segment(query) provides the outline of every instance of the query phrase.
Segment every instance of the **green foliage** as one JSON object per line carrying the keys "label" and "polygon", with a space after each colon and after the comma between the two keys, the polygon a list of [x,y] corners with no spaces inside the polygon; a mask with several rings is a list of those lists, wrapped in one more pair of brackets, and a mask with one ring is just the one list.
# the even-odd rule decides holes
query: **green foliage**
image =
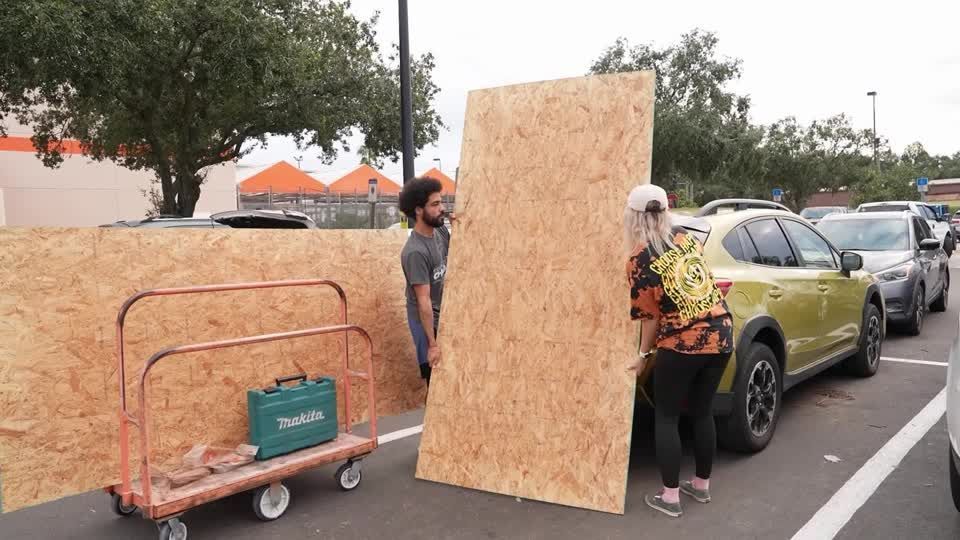
{"label": "green foliage", "polygon": [[[300,148],[316,145],[327,162],[332,161],[355,129],[363,134],[365,157],[374,162],[400,155],[399,72],[394,56],[383,60],[375,40],[375,19],[365,22],[351,15],[349,1],[325,0],[3,0],[0,11],[0,112],[11,113],[34,129],[34,141],[46,166],[57,166],[62,160],[57,144],[64,139],[79,139],[86,154],[97,160],[111,160],[127,168],[152,170],[159,181],[162,212],[191,216],[204,179],[204,168],[241,157],[256,143],[265,144],[268,135],[292,135]],[[419,149],[436,141],[443,124],[432,104],[439,90],[432,80],[434,58],[428,54],[412,59],[415,141]]]}
{"label": "green foliage", "polygon": [[713,33],[696,30],[683,36],[678,44],[659,49],[649,45],[632,46],[621,37],[592,64],[590,72],[595,74],[654,69],[657,75],[657,87],[653,146],[652,181],[672,191],[682,184],[693,183],[695,202],[701,205],[718,198],[741,197],[769,199],[773,188],[784,189],[784,203],[796,210],[802,209],[810,196],[818,192],[847,189],[855,193],[855,201],[894,199],[913,199],[918,196],[910,181],[920,176],[932,178],[960,177],[960,152],[951,156],[930,156],[918,142],[908,146],[901,155],[896,155],[881,140],[879,172],[873,160],[873,132],[854,128],[848,117],[841,114],[802,126],[795,118],[788,117],[766,126],[751,124],[749,117],[750,100],[731,91],[728,87],[741,76],[741,61],[720,56],[717,38]]}

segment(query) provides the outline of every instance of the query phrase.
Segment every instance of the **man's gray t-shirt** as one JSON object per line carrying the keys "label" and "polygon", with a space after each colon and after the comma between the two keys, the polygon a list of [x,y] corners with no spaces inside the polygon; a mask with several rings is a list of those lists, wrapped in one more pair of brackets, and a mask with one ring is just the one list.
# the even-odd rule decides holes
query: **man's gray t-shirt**
{"label": "man's gray t-shirt", "polygon": [[406,279],[406,292],[408,317],[417,317],[417,299],[412,285],[430,284],[430,293],[434,317],[434,330],[437,330],[443,292],[447,258],[449,247],[449,231],[444,227],[439,227],[434,230],[434,237],[426,237],[412,230],[402,252],[401,257],[402,268]]}

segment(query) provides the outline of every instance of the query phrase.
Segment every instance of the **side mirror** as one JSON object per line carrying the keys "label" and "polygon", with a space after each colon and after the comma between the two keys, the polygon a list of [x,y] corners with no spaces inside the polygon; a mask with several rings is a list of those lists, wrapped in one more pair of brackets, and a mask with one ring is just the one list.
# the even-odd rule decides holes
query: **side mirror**
{"label": "side mirror", "polygon": [[939,249],[941,245],[939,240],[935,239],[924,239],[920,241],[920,250],[924,251],[928,251],[935,250]]}
{"label": "side mirror", "polygon": [[841,255],[841,270],[848,275],[852,272],[862,269],[863,265],[863,258],[859,254],[851,252],[843,252]]}

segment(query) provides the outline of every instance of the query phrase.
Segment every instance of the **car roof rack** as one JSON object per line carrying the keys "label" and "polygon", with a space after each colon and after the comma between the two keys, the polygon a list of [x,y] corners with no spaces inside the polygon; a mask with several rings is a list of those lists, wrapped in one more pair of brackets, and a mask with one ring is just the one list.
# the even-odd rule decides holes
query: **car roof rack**
{"label": "car roof rack", "polygon": [[724,207],[733,206],[735,211],[739,211],[753,209],[761,209],[780,210],[793,213],[789,208],[782,204],[777,202],[757,199],[717,199],[706,204],[696,213],[695,217],[701,217],[716,214],[718,209]]}

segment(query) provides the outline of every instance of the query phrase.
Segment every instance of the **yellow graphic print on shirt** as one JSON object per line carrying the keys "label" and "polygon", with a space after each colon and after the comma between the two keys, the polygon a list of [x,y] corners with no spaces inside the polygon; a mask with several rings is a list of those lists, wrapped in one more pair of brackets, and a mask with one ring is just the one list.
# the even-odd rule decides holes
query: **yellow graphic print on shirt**
{"label": "yellow graphic print on shirt", "polygon": [[705,262],[693,238],[686,234],[676,248],[668,251],[651,264],[650,268],[661,277],[664,291],[675,304],[681,317],[686,320],[691,320],[710,310],[721,301],[722,295],[709,273]]}

